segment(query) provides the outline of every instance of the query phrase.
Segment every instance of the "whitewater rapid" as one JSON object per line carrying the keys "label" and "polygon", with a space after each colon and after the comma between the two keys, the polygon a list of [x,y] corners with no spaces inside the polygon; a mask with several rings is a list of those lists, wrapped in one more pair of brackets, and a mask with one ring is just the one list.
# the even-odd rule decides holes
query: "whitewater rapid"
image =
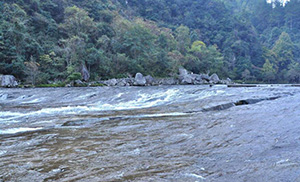
{"label": "whitewater rapid", "polygon": [[[55,118],[67,117],[98,114],[102,112],[113,111],[136,110],[147,108],[157,107],[163,105],[182,102],[188,99],[196,101],[214,96],[218,96],[226,91],[217,89],[205,90],[204,86],[199,88],[196,93],[189,95],[179,88],[172,88],[162,87],[154,91],[147,89],[145,90],[138,88],[119,93],[115,93],[108,96],[101,97],[107,94],[102,92],[101,88],[88,89],[88,93],[82,94],[83,89],[79,89],[72,97],[68,91],[70,89],[60,89],[63,91],[59,95],[55,95],[59,89],[50,89],[49,91],[45,91],[45,89],[37,89],[33,92],[29,91],[9,98],[10,93],[5,93],[6,90],[0,91],[0,99],[3,101],[2,108],[6,105],[14,104],[19,105],[29,105],[25,108],[32,106],[33,110],[20,108],[13,109],[17,111],[0,111],[0,134],[11,134],[21,132],[37,130],[43,129],[47,127],[58,127],[61,123],[55,121]],[[150,116],[159,115],[157,116],[184,114],[176,111],[170,113],[150,114]],[[25,122],[27,126],[33,125],[36,128],[29,128],[23,127]],[[38,123],[47,123],[47,126],[35,125]],[[144,118],[148,115],[146,114],[139,116]],[[48,121],[51,121],[54,125],[50,126]],[[70,103],[66,105],[63,101]],[[52,106],[50,108],[47,103]],[[56,99],[52,100],[54,96]],[[16,128],[11,128],[12,126]]]}

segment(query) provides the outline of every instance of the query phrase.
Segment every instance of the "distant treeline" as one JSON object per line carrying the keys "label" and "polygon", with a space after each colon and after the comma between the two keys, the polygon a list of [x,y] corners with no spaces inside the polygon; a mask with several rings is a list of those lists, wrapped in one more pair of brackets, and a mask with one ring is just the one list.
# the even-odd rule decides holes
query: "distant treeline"
{"label": "distant treeline", "polygon": [[85,66],[90,73],[92,80],[125,77],[139,72],[158,77],[166,77],[176,73],[179,67],[183,67],[195,73],[216,73],[221,77],[228,77],[237,80],[256,82],[300,82],[300,1],[292,0],[284,6],[278,2],[270,4],[263,0],[131,0],[1,0],[0,5],[0,74],[11,74],[24,81],[35,84],[46,83],[50,81],[69,81],[81,78],[80,71]]}

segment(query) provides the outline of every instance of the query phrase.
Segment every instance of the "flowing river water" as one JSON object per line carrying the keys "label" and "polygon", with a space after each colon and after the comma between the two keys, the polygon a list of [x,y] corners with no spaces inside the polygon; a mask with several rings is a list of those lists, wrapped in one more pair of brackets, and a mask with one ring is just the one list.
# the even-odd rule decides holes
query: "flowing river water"
{"label": "flowing river water", "polygon": [[139,181],[143,182],[154,181],[177,181],[181,182],[208,181],[226,182],[243,181],[251,181],[255,182],[264,181],[300,181],[300,88],[277,85],[270,86],[263,85],[253,88],[229,88],[225,86],[168,86],[146,87],[108,87],[86,88],[46,88],[24,89],[0,89],[0,181]]}

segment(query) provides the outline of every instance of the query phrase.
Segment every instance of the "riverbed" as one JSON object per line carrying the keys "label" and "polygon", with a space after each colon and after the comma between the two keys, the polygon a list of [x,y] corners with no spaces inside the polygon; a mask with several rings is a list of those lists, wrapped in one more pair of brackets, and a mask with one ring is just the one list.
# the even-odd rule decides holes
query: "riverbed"
{"label": "riverbed", "polygon": [[229,88],[223,85],[210,87],[205,85],[198,86],[120,87],[64,88],[0,89],[0,181],[139,181],[143,182],[152,181],[182,181],[186,182],[203,181],[229,182],[240,181],[279,181],[300,181],[300,88],[283,85],[263,85],[251,88]]}

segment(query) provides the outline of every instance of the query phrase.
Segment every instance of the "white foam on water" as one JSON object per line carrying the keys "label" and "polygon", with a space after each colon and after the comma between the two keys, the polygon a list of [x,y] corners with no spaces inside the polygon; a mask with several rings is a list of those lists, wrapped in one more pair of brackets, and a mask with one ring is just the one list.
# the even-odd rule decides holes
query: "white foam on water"
{"label": "white foam on water", "polygon": [[[147,108],[159,105],[170,102],[178,95],[179,89],[169,89],[168,91],[151,94],[138,94],[135,100],[130,100],[126,102],[122,102],[114,104],[103,103],[99,103],[91,105],[83,106],[72,106],[52,108],[44,108],[40,110],[25,113],[15,112],[0,112],[0,122],[16,122],[21,121],[22,118],[37,117],[41,117],[57,115],[72,115],[89,112],[105,111],[114,110],[127,110],[134,109]],[[145,115],[144,117],[156,117],[176,115],[183,115],[183,113],[162,113],[164,114],[149,115],[149,116]],[[116,97],[120,97],[124,94],[120,94]]]}
{"label": "white foam on water", "polygon": [[3,111],[5,112],[0,112],[0,117],[10,117],[19,116],[23,115],[23,113],[13,112],[7,111]]}
{"label": "white foam on water", "polygon": [[0,134],[14,134],[22,132],[35,131],[43,129],[44,128],[10,128],[12,129],[0,130]]}
{"label": "white foam on water", "polygon": [[119,98],[125,94],[123,93],[119,93],[117,96],[117,98]]}
{"label": "white foam on water", "polygon": [[188,113],[184,113],[177,112],[173,113],[166,113],[152,114],[138,115],[134,117],[138,117],[145,118],[152,117],[161,117],[176,116],[183,116],[188,115]]}
{"label": "white foam on water", "polygon": [[83,111],[89,110],[89,107],[87,106],[69,106],[65,107],[51,108],[45,108],[38,111],[33,112],[26,114],[29,115],[48,115],[64,113],[67,114],[75,114],[79,113]]}
{"label": "white foam on water", "polygon": [[192,174],[186,174],[186,176],[194,177],[197,178],[205,180],[206,178],[203,177],[203,176],[191,173]]}
{"label": "white foam on water", "polygon": [[1,150],[0,151],[0,156],[6,153],[7,153],[7,151]]}
{"label": "white foam on water", "polygon": [[194,100],[197,101],[201,100],[207,98],[208,98],[212,96],[216,96],[224,93],[226,92],[223,90],[217,90],[209,91],[205,90],[201,92],[200,91],[199,96]]}
{"label": "white foam on water", "polygon": [[147,108],[163,104],[164,103],[166,103],[173,100],[171,99],[178,94],[179,90],[175,89],[170,89],[164,92],[160,92],[152,94],[138,94],[137,99],[119,103],[115,104],[100,103],[95,107],[102,108],[104,108],[101,110],[126,110],[142,108]]}
{"label": "white foam on water", "polygon": [[6,111],[4,112],[0,112],[0,124],[4,122],[8,122],[15,123],[20,122],[17,119],[24,116],[24,114],[23,113],[15,112]]}
{"label": "white foam on water", "polygon": [[44,99],[39,98],[38,100],[37,98],[32,100],[22,102],[22,104],[35,103],[43,101]]}
{"label": "white foam on water", "polygon": [[0,100],[6,100],[8,98],[8,94],[2,94],[4,95],[0,95]]}
{"label": "white foam on water", "polygon": [[140,155],[141,152],[140,149],[136,148],[138,149],[135,149],[134,151],[130,152],[135,155]]}
{"label": "white foam on water", "polygon": [[82,112],[91,111],[92,109],[92,111],[96,110],[87,106],[70,106],[68,107],[49,108],[46,108],[40,110],[25,113],[13,112],[0,112],[0,123],[5,122],[20,122],[21,117],[22,118],[25,118],[43,116],[49,116],[65,114],[64,115],[78,114]]}
{"label": "white foam on water", "polygon": [[179,136],[184,137],[188,139],[190,139],[194,137],[194,135],[192,134],[188,134],[184,133],[177,136]]}
{"label": "white foam on water", "polygon": [[90,97],[96,93],[93,92],[89,92],[89,93],[78,96],[72,99],[76,100],[80,100],[85,99],[89,97]]}

